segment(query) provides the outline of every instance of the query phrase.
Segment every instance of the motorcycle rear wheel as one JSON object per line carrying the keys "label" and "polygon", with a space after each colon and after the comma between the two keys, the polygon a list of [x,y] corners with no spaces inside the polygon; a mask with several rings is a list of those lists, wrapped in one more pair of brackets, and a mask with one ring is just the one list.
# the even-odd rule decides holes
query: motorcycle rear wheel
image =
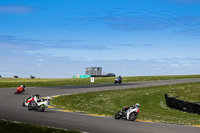
{"label": "motorcycle rear wheel", "polygon": [[29,102],[28,106],[28,110],[30,110],[30,112],[33,108],[33,101]]}

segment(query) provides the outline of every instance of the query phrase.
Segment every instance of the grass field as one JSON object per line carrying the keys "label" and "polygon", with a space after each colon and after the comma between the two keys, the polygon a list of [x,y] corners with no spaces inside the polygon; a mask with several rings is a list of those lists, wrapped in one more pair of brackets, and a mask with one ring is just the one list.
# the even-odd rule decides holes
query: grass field
{"label": "grass field", "polygon": [[[114,83],[114,81],[115,77],[103,77],[99,78],[95,78],[95,82],[93,83],[90,82],[90,78],[74,79],[41,79],[19,78],[0,78],[0,88],[13,87],[17,87],[22,84],[26,85],[28,87],[33,87],[52,86],[62,86],[73,85],[77,85],[96,84],[103,84]],[[200,78],[200,75],[174,75],[170,76],[146,76],[128,77],[123,77],[123,82],[138,82],[147,81],[166,80],[182,79],[191,78]]]}
{"label": "grass field", "polygon": [[0,132],[3,133],[82,133],[77,131],[71,130],[59,129],[55,128],[47,127],[36,125],[28,124],[24,123],[14,122],[4,120],[0,120]]}
{"label": "grass field", "polygon": [[170,95],[172,95],[178,99],[190,102],[199,102],[200,104],[200,85],[193,86],[192,85],[190,86],[180,88],[182,89],[172,90],[174,91],[170,92]]}
{"label": "grass field", "polygon": [[[170,85],[160,86],[140,88],[135,89],[119,90],[105,91],[97,92],[81,93],[83,94],[66,95],[55,98],[52,99],[51,104],[58,108],[80,112],[90,113],[97,114],[112,116],[124,106],[129,106],[135,104],[137,101],[141,105],[140,109],[140,113],[138,119],[146,120],[157,121],[168,123],[172,123],[190,125],[200,125],[200,115],[196,114],[192,114],[183,112],[168,108],[165,103],[165,99],[164,94],[171,91],[175,89],[180,90],[178,89],[184,90],[185,88],[188,96],[191,94],[187,90],[190,90],[190,88],[197,88],[198,93],[194,93],[191,91],[192,95],[191,99],[195,102],[200,102],[200,94],[199,96],[200,88],[200,83],[186,83],[188,84]],[[194,100],[193,97],[198,97]]]}

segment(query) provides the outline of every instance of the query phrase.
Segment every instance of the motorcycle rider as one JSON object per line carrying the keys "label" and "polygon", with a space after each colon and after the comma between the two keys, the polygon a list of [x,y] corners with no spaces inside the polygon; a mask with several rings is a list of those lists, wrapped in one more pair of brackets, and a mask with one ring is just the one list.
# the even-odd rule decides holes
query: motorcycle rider
{"label": "motorcycle rider", "polygon": [[117,79],[116,77],[116,80],[121,81],[122,81],[122,77],[120,75]]}
{"label": "motorcycle rider", "polygon": [[16,90],[19,95],[20,92],[24,92],[25,90],[26,85],[25,87],[25,85],[21,85],[16,89],[18,90]]}
{"label": "motorcycle rider", "polygon": [[38,100],[39,98],[39,94],[35,93],[37,94],[32,94],[32,95],[27,97],[27,100],[31,98],[36,97]]}
{"label": "motorcycle rider", "polygon": [[29,97],[35,97],[35,95],[38,100],[40,95],[41,94],[36,94],[38,93],[32,95]]}
{"label": "motorcycle rider", "polygon": [[50,99],[52,98],[48,97],[47,98],[48,106],[50,102]]}
{"label": "motorcycle rider", "polygon": [[38,100],[40,95],[41,94],[33,94],[33,98],[35,95]]}
{"label": "motorcycle rider", "polygon": [[116,78],[114,83],[116,84],[117,83],[121,84],[122,82],[122,77],[120,76]]}
{"label": "motorcycle rider", "polygon": [[138,107],[139,109],[140,105],[139,103],[134,104],[136,105],[129,106],[131,107],[126,106],[122,108],[122,116],[125,117],[128,109],[133,108],[134,108]]}
{"label": "motorcycle rider", "polygon": [[20,85],[20,88],[25,89],[26,86],[24,85]]}

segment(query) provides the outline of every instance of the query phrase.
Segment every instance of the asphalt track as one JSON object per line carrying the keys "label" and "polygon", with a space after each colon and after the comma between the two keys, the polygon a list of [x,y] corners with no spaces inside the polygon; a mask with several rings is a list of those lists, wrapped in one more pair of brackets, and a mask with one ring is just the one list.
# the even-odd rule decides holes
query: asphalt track
{"label": "asphalt track", "polygon": [[80,131],[94,133],[200,133],[200,128],[198,127],[189,126],[172,124],[160,123],[146,122],[134,121],[134,122],[123,120],[116,120],[111,117],[101,117],[85,115],[77,113],[58,111],[54,109],[49,108],[44,112],[28,111],[27,107],[22,107],[22,103],[27,96],[35,93],[39,93],[41,97],[65,94],[81,93],[86,92],[108,90],[122,89],[131,88],[138,88],[142,87],[163,85],[184,83],[193,82],[200,82],[200,79],[185,79],[183,80],[173,80],[157,81],[145,82],[125,83],[118,85],[111,84],[99,85],[72,86],[52,87],[27,87],[25,94],[20,94],[18,95],[14,94],[16,88],[0,88],[0,119],[4,119],[8,120],[24,122],[28,123],[61,128],[78,130]]}

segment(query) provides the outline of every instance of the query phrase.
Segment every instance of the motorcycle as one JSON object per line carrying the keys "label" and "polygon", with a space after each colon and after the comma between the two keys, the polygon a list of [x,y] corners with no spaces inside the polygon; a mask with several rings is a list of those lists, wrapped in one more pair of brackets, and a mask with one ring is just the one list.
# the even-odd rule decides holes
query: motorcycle
{"label": "motorcycle", "polygon": [[41,99],[34,101],[33,99],[30,103],[29,101],[28,108],[28,110],[31,110],[29,111],[34,110],[38,110],[36,111],[41,112],[45,110],[45,108],[48,108],[50,100],[50,98],[46,98],[48,99]]}
{"label": "motorcycle", "polygon": [[13,94],[17,94],[24,93],[26,89],[25,90],[25,85],[21,85],[15,90],[17,91]]}
{"label": "motorcycle", "polygon": [[135,107],[131,106],[128,110],[124,111],[122,108],[122,110],[117,112],[115,116],[115,119],[121,119],[119,118],[126,119],[131,121],[135,121],[136,120],[139,113],[139,107]]}
{"label": "motorcycle", "polygon": [[114,84],[118,84],[117,83],[121,84],[122,82],[122,78],[116,78]]}
{"label": "motorcycle", "polygon": [[28,96],[30,97],[26,98],[22,105],[23,106],[27,106],[28,108],[29,103],[33,101],[37,101],[38,100],[37,96]]}

